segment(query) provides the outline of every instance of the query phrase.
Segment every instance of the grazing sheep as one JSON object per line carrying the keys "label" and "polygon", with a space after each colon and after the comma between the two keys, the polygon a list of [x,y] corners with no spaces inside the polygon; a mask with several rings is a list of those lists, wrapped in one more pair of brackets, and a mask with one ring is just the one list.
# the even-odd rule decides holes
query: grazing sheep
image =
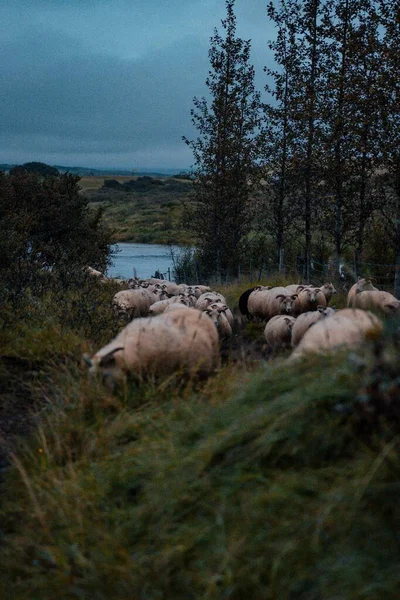
{"label": "grazing sheep", "polygon": [[350,288],[347,298],[347,307],[353,307],[354,300],[357,294],[363,291],[379,291],[372,283],[371,279],[367,278],[362,278]]}
{"label": "grazing sheep", "polygon": [[220,338],[227,338],[232,336],[232,327],[227,317],[226,312],[229,310],[227,306],[222,304],[214,303],[209,306],[204,311],[208,317],[212,320],[218,332]]}
{"label": "grazing sheep", "polygon": [[116,310],[119,316],[126,314],[131,318],[142,317],[148,316],[150,307],[152,303],[149,293],[144,289],[129,289],[127,290],[123,290],[115,294],[112,301],[113,306]]}
{"label": "grazing sheep", "polygon": [[278,315],[271,318],[266,325],[264,332],[264,336],[268,344],[273,351],[289,347],[291,346],[292,330],[296,320],[293,316]]}
{"label": "grazing sheep", "polygon": [[317,307],[320,306],[326,307],[327,303],[324,293],[322,292],[320,288],[307,287],[298,291],[298,296],[295,303],[294,313],[299,314],[306,312],[317,310]]}
{"label": "grazing sheep", "polygon": [[382,291],[362,291],[355,296],[352,304],[354,308],[360,308],[360,309],[376,311],[383,315],[391,315],[400,314],[400,300],[398,300],[390,293]]}
{"label": "grazing sheep", "polygon": [[181,370],[192,375],[196,373],[209,374],[218,366],[219,338],[215,326],[207,316],[194,309],[183,307],[182,308],[153,318],[143,318],[132,321],[108,344],[96,353],[92,358],[84,354],[84,360],[88,365],[90,375],[101,374],[112,384],[123,382],[129,373],[137,379],[169,375],[177,370]]}
{"label": "grazing sheep", "polygon": [[322,306],[318,306],[317,311],[311,311],[305,312],[299,315],[296,320],[293,327],[292,334],[292,338],[291,342],[293,347],[297,346],[308,329],[321,319],[325,318],[330,315],[335,314],[335,310],[331,308],[326,308]]}
{"label": "grazing sheep", "polygon": [[345,309],[325,319],[318,320],[315,324],[306,331],[299,344],[292,354],[292,357],[298,357],[308,353],[321,353],[339,348],[345,346],[356,347],[363,343],[367,337],[374,337],[380,334],[382,330],[382,322],[372,313],[356,309]]}

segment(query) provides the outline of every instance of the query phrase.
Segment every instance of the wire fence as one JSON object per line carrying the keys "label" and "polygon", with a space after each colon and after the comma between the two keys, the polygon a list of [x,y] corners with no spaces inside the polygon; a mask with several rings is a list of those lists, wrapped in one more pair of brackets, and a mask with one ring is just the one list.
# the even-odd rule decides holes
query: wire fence
{"label": "wire fence", "polygon": [[[272,277],[282,276],[286,279],[292,279],[294,283],[305,282],[305,265],[303,257],[298,256],[293,262],[281,262],[279,270],[273,261],[264,260],[258,261],[250,260],[246,263],[242,263],[233,271],[220,272],[210,277],[201,272],[200,266],[194,261],[180,264],[178,259],[174,264],[174,268],[164,275],[166,279],[175,279],[180,283],[200,283],[204,282],[216,284],[226,284],[236,282],[262,282]],[[396,264],[382,263],[341,261],[339,267],[333,261],[321,262],[312,258],[310,264],[310,282],[316,285],[321,285],[326,282],[334,282],[341,290],[346,291],[361,277],[372,277],[379,287],[388,291],[393,290],[396,271]]]}

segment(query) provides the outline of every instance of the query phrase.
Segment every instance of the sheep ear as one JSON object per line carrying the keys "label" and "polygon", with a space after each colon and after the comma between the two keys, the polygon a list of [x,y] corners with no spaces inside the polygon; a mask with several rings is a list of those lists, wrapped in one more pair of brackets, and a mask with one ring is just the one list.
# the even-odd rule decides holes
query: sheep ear
{"label": "sheep ear", "polygon": [[323,313],[326,307],[322,306],[323,305],[318,305],[317,307],[317,311],[321,313]]}
{"label": "sheep ear", "polygon": [[108,366],[114,362],[115,362],[115,358],[114,355],[117,351],[122,350],[125,348],[123,347],[117,347],[109,352],[109,353],[102,357],[99,363],[99,366],[102,367]]}
{"label": "sheep ear", "polygon": [[90,358],[89,354],[85,353],[82,356],[82,360],[90,367],[94,366],[93,365],[92,359]]}

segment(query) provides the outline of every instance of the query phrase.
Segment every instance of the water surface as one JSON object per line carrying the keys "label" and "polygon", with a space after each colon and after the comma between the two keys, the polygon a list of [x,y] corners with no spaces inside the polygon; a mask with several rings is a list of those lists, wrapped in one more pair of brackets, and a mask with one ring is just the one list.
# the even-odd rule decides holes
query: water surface
{"label": "water surface", "polygon": [[108,276],[112,277],[131,278],[135,276],[142,278],[147,278],[153,276],[157,270],[164,275],[164,278],[168,279],[168,268],[172,279],[173,275],[173,262],[171,254],[171,249],[174,254],[179,254],[179,247],[156,244],[122,243],[122,242],[112,246],[112,249],[118,251],[113,258],[113,263],[107,272]]}

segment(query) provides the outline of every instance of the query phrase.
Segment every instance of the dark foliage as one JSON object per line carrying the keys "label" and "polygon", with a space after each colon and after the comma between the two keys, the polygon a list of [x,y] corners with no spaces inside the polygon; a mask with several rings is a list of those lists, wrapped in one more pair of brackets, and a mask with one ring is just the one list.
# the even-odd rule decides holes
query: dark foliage
{"label": "dark foliage", "polygon": [[3,295],[18,297],[28,286],[34,295],[46,289],[49,278],[57,277],[64,287],[68,285],[70,275],[88,265],[104,270],[108,265],[111,239],[110,233],[104,226],[101,219],[101,211],[93,212],[88,209],[87,200],[79,194],[78,176],[67,174],[42,178],[34,173],[18,170],[8,175],[0,172],[0,252],[2,259],[0,264],[1,290]]}
{"label": "dark foliage", "polygon": [[195,108],[191,111],[192,121],[201,136],[194,140],[184,139],[193,152],[195,163],[194,173],[197,179],[194,184],[195,203],[187,219],[187,225],[196,236],[201,262],[209,274],[223,275],[235,272],[241,255],[243,239],[250,227],[248,212],[251,191],[260,177],[260,170],[256,167],[260,154],[260,144],[261,106],[260,97],[254,86],[254,69],[250,64],[250,42],[236,37],[236,18],[234,12],[234,0],[226,0],[227,17],[222,21],[223,37],[216,29],[212,38],[209,53],[211,68],[206,83],[211,99],[194,98]]}
{"label": "dark foliage", "polygon": [[56,176],[60,174],[57,168],[46,164],[41,162],[29,162],[22,165],[18,165],[14,167],[10,170],[10,174],[14,175],[21,172],[34,173],[41,176]]}

